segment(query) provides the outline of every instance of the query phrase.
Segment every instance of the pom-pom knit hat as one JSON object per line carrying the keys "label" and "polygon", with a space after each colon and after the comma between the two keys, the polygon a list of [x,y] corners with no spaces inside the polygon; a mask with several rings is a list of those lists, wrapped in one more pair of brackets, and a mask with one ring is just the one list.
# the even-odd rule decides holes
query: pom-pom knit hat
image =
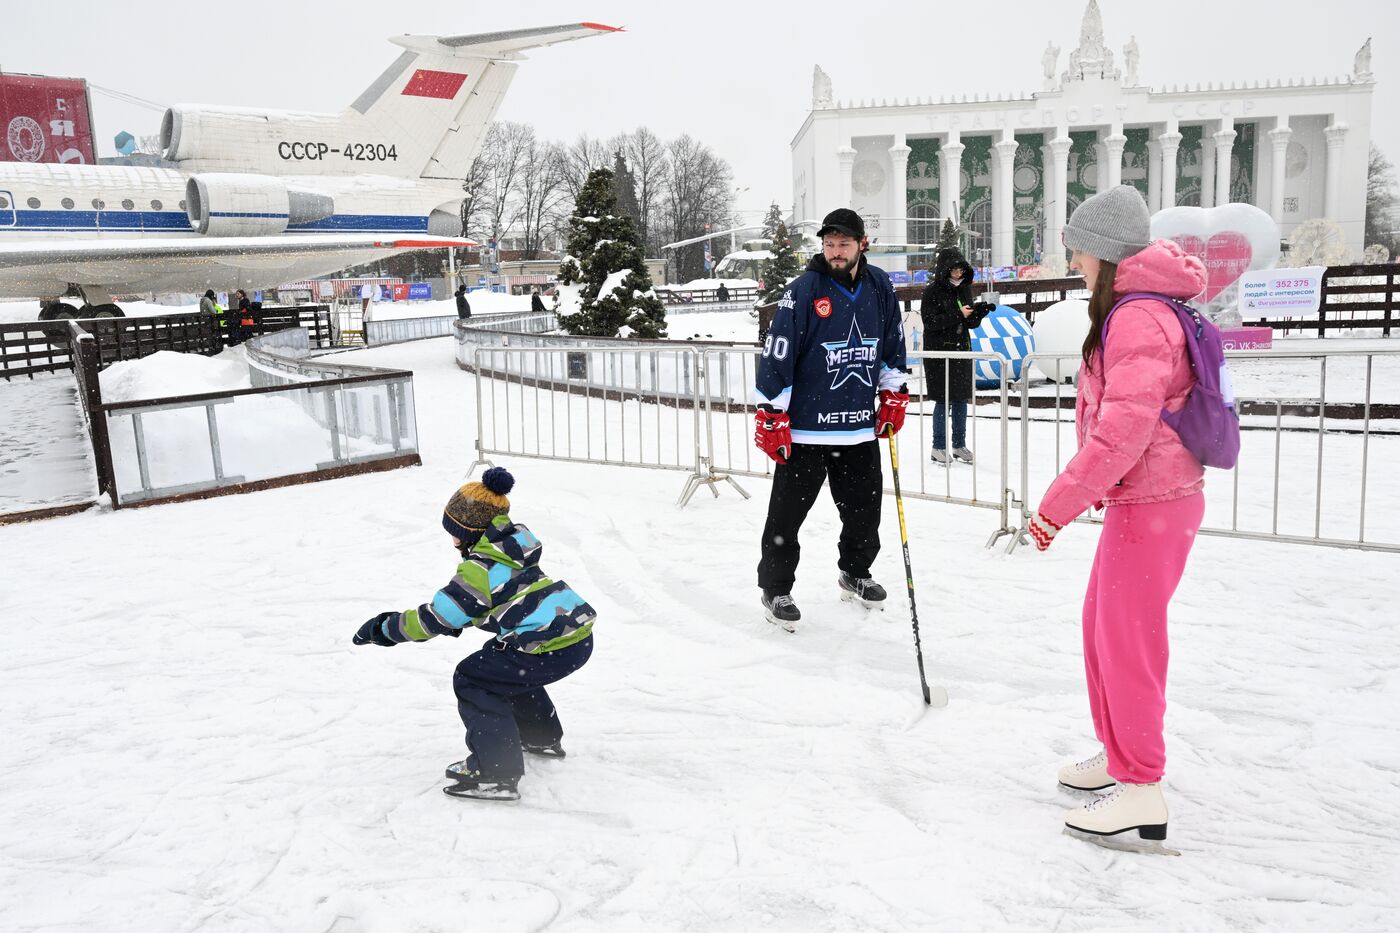
{"label": "pom-pom knit hat", "polygon": [[485,471],[480,482],[470,482],[459,488],[450,499],[444,511],[443,526],[453,537],[464,540],[478,536],[488,528],[495,516],[509,514],[510,503],[506,495],[513,487],[515,481],[511,473],[499,466]]}

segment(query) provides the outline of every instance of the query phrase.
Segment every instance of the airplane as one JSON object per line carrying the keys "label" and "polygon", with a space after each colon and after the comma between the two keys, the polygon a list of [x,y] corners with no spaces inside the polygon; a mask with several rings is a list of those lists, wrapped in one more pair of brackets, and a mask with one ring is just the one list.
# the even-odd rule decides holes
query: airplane
{"label": "airplane", "polygon": [[[160,140],[169,168],[0,162],[0,298],[40,298],[40,319],[123,315],[113,294],[266,288],[319,276],[399,250],[476,246],[460,236],[463,181],[525,50],[623,30],[593,22],[457,36],[406,35],[389,39],[405,51],[346,109],[338,114],[180,105],[165,111]],[[62,298],[81,298],[81,308]]]}

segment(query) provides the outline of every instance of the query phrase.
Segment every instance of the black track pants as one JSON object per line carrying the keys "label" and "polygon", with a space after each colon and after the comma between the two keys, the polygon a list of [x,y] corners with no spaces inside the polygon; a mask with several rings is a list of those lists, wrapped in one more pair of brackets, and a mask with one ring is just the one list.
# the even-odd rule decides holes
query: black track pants
{"label": "black track pants", "polygon": [[791,592],[800,556],[798,532],[827,478],[842,522],[838,567],[854,577],[867,577],[878,552],[882,497],[882,477],[879,442],[873,439],[866,443],[848,446],[795,444],[788,463],[776,466],[758,568],[758,586],[779,593]]}

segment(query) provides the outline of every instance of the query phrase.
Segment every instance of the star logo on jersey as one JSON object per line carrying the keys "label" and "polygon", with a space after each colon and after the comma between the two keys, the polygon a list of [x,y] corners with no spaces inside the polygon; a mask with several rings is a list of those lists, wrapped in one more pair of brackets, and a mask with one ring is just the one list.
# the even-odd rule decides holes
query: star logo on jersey
{"label": "star logo on jersey", "polygon": [[825,319],[829,317],[832,313],[832,305],[829,297],[823,297],[815,300],[814,305],[814,310],[818,317]]}
{"label": "star logo on jersey", "polygon": [[854,317],[848,335],[845,341],[823,342],[822,347],[826,350],[827,370],[833,376],[832,389],[836,389],[853,377],[865,385],[873,388],[874,382],[872,372],[877,361],[877,347],[879,342],[877,338],[864,338]]}

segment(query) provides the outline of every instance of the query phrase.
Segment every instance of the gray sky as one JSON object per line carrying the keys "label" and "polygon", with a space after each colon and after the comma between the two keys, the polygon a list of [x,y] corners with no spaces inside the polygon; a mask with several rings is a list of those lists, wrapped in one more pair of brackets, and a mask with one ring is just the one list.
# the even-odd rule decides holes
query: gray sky
{"label": "gray sky", "polygon": [[[1067,53],[1076,46],[1086,0],[993,0],[948,6],[902,2],[806,3],[541,2],[481,4],[428,0],[397,3],[244,0],[240,2],[183,4],[78,0],[45,4],[24,0],[24,16],[11,23],[0,65],[5,70],[72,76],[164,104],[195,103],[331,111],[343,110],[397,55],[385,37],[400,33],[455,34],[585,21],[624,26],[627,31],[533,52],[521,66],[499,116],[532,123],[546,137],[569,141],[583,132],[604,137],[645,124],[665,139],[686,131],[705,141],[734,167],[740,209],[758,212],[774,199],[786,207],[791,195],[789,146],[810,105],[812,66],[819,63],[831,77],[836,99],[1031,91],[1039,85],[1041,52],[1050,38]],[[1354,52],[1374,35],[1373,140],[1400,164],[1400,4],[1362,0],[1275,0],[1267,4],[1217,0],[1176,0],[1166,3],[1101,0],[1106,43],[1117,52],[1133,33],[1141,50],[1141,79],[1148,85],[1350,74]],[[93,92],[95,120],[104,155],[119,129],[138,135],[157,133],[160,114]]]}

